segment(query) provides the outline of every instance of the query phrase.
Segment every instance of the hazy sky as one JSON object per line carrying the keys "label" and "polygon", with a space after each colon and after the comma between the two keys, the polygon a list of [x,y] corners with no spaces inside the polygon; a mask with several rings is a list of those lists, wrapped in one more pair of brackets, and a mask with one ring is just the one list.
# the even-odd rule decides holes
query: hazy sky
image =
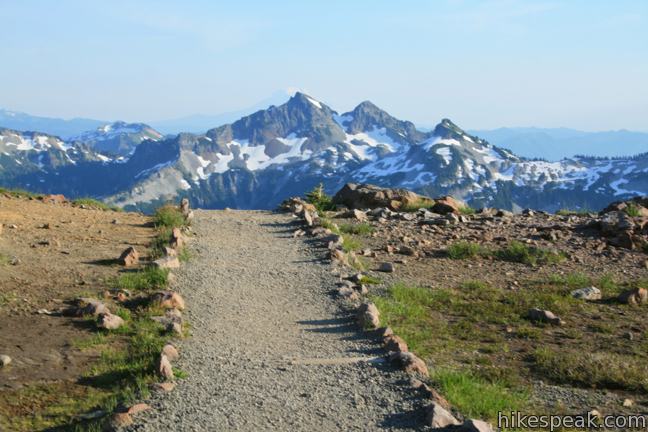
{"label": "hazy sky", "polygon": [[214,114],[248,107],[282,89],[299,87],[339,111],[348,110],[366,98],[398,117],[429,125],[446,116],[467,129],[513,126],[572,127],[588,130],[628,129],[648,131],[648,1],[566,0],[562,1],[478,0],[409,1],[405,0],[241,1],[186,0],[182,1],[0,0],[2,39],[0,45],[0,107],[42,115],[66,117],[80,116],[110,120],[151,121],[200,113]]}

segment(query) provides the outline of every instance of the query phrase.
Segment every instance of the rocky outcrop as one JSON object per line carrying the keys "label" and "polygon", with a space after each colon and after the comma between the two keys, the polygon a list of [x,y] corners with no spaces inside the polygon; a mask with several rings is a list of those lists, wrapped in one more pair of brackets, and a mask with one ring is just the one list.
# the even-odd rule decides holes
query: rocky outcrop
{"label": "rocky outcrop", "polygon": [[397,210],[405,205],[416,203],[433,203],[432,199],[417,194],[411,191],[404,189],[389,189],[367,184],[361,184],[347,183],[333,198],[333,203],[345,206],[352,209],[370,209],[382,207],[387,207],[393,210]]}

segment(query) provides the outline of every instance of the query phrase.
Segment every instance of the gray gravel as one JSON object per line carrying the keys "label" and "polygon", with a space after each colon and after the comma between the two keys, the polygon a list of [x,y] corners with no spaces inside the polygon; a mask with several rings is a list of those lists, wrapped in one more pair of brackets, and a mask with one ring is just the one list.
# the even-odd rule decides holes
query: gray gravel
{"label": "gray gravel", "polygon": [[246,211],[196,211],[193,227],[198,236],[190,244],[193,259],[177,273],[177,289],[186,299],[192,336],[180,344],[181,358],[176,365],[189,374],[170,394],[157,395],[149,402],[155,410],[140,414],[131,430],[144,431],[177,430],[197,431],[244,430],[320,431],[339,430],[411,430],[419,428],[422,417],[422,401],[408,388],[406,375],[383,364],[356,363],[342,364],[292,364],[290,360],[331,359],[383,355],[378,347],[359,332],[352,319],[330,295],[336,283],[329,264],[320,260],[324,252],[311,249],[304,240],[292,239],[293,219],[288,215]]}

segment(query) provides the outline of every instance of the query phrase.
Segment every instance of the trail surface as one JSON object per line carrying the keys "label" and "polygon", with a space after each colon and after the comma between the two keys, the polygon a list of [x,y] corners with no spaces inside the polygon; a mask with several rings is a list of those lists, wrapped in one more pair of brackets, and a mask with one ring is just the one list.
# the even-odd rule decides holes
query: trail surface
{"label": "trail surface", "polygon": [[403,385],[406,375],[384,365],[353,361],[357,357],[369,358],[382,355],[376,344],[370,344],[358,330],[350,316],[342,311],[331,296],[335,281],[329,265],[319,260],[321,253],[313,250],[302,240],[292,238],[292,218],[287,215],[247,211],[197,211],[193,227],[198,236],[190,244],[192,258],[178,273],[177,289],[184,296],[188,306],[187,316],[191,324],[191,337],[181,343],[181,358],[177,365],[188,374],[170,394],[155,396],[150,403],[155,409],[139,416],[132,430],[158,431],[162,430],[213,431],[239,430],[264,431],[408,430],[420,425],[420,402]]}

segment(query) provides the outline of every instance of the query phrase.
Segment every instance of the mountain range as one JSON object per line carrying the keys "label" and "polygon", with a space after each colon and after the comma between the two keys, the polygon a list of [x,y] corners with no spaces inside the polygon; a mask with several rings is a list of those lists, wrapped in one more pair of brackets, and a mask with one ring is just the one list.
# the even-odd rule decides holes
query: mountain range
{"label": "mountain range", "polygon": [[183,133],[166,137],[146,125],[117,123],[65,140],[47,134],[0,129],[0,186],[20,187],[36,191],[64,193],[69,196],[93,196],[124,207],[147,211],[164,201],[186,197],[198,208],[273,208],[288,196],[302,194],[322,182],[328,192],[334,192],[348,182],[366,182],[388,187],[404,187],[431,196],[452,195],[463,199],[475,207],[490,206],[512,209],[527,207],[552,211],[562,208],[598,209],[614,200],[648,192],[648,153],[622,158],[575,157],[552,162],[524,158],[463,130],[446,118],[430,131],[421,131],[411,122],[396,119],[370,102],[363,102],[351,111],[340,114],[311,96],[298,92],[285,103],[255,112],[231,123],[210,129],[202,134]]}

